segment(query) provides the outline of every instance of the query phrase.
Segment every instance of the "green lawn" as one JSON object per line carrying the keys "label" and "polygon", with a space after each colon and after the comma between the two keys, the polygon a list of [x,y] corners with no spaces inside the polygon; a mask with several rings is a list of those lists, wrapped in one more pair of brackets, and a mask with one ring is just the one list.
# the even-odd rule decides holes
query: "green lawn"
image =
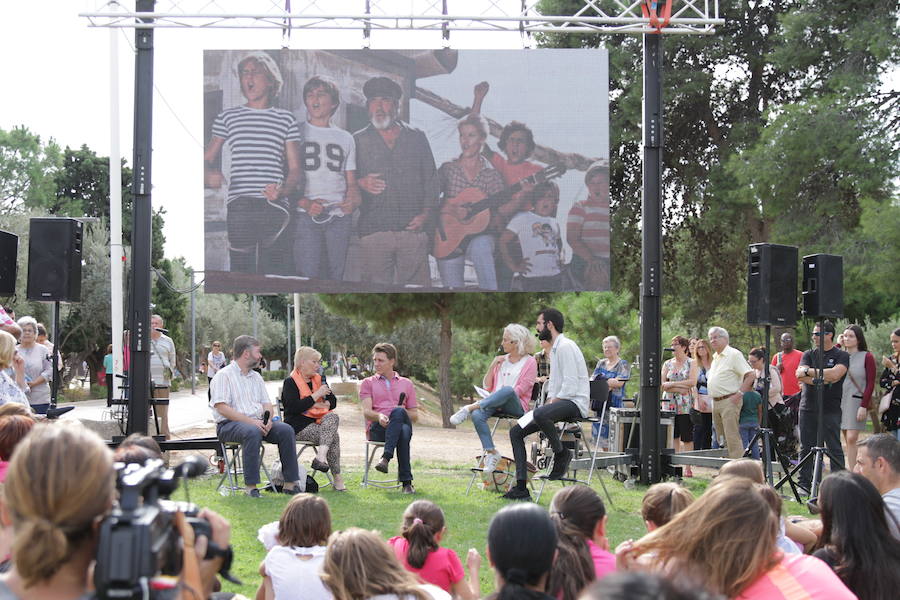
{"label": "green lawn", "polygon": [[[474,546],[483,556],[480,574],[483,595],[493,589],[493,578],[484,557],[487,527],[492,515],[507,503],[496,494],[485,492],[475,487],[467,498],[465,492],[470,473],[466,467],[451,468],[414,460],[417,496],[402,495],[398,490],[363,489],[359,486],[360,473],[345,473],[349,492],[338,493],[326,488],[321,493],[331,507],[334,530],[355,526],[381,531],[385,539],[398,533],[402,514],[407,505],[415,499],[426,498],[435,502],[443,509],[447,520],[448,533],[441,545],[455,549],[464,563],[467,549]],[[263,547],[256,539],[257,531],[261,525],[278,519],[289,498],[285,495],[264,493],[262,499],[254,499],[241,495],[223,497],[214,490],[218,477],[190,481],[190,500],[202,507],[209,507],[229,519],[232,525],[232,542],[235,552],[234,572],[245,585],[240,586],[224,583],[224,590],[238,592],[252,598],[259,582],[258,567],[265,554]],[[604,472],[606,485],[613,497],[613,507],[609,506],[599,483],[594,479],[593,486],[606,502],[609,515],[609,539],[612,547],[625,539],[641,537],[645,531],[639,515],[640,504],[645,488],[626,489]],[[540,505],[548,506],[553,493],[561,486],[556,482],[548,482]],[[696,478],[685,482],[697,496],[706,487],[707,481]],[[177,500],[185,500],[183,487],[171,497]]]}

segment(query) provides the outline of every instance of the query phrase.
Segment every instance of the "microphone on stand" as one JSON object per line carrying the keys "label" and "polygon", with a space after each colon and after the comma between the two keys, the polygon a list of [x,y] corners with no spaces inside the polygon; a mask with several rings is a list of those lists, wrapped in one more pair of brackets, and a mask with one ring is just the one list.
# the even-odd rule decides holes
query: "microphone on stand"
{"label": "microphone on stand", "polygon": [[399,399],[398,406],[403,406],[406,399],[406,394],[405,392],[401,392],[399,396]]}

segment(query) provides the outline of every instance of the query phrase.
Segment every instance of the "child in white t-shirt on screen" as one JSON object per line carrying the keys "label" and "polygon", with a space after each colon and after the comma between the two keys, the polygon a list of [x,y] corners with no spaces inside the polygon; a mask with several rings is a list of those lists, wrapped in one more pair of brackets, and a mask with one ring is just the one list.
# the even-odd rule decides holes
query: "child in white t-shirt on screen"
{"label": "child in white t-shirt on screen", "polygon": [[331,517],[327,502],[319,496],[304,493],[294,496],[285,508],[279,521],[270,523],[260,528],[257,539],[269,550],[259,569],[263,579],[257,598],[285,600],[331,600],[332,595],[320,579],[326,550],[327,541],[331,533]]}
{"label": "child in white t-shirt on screen", "polygon": [[[559,189],[554,182],[545,182],[535,186],[532,192],[532,210],[515,214],[500,237],[500,248],[501,256],[508,267],[515,273],[523,291],[555,291],[561,289],[562,280],[561,257],[562,246],[559,223],[555,217],[559,201]],[[509,245],[517,238],[521,253],[521,259],[514,258]]]}

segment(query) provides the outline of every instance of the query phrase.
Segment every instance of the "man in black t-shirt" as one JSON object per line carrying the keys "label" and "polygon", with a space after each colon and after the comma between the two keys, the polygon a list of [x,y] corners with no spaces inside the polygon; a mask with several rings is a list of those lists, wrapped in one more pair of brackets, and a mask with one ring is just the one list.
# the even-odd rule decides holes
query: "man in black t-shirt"
{"label": "man in black t-shirt", "polygon": [[[799,417],[801,448],[801,457],[805,456],[816,444],[818,411],[816,389],[813,381],[817,374],[819,335],[824,335],[824,359],[822,363],[824,370],[823,403],[823,416],[824,444],[830,454],[837,460],[831,463],[832,471],[844,468],[844,455],[840,440],[841,402],[843,381],[849,366],[849,354],[834,345],[835,326],[829,321],[824,321],[821,330],[819,323],[815,326],[813,336],[813,349],[804,352],[796,373],[798,381],[802,384],[802,392]],[[809,490],[812,478],[813,461],[808,461],[800,471],[799,485]]]}

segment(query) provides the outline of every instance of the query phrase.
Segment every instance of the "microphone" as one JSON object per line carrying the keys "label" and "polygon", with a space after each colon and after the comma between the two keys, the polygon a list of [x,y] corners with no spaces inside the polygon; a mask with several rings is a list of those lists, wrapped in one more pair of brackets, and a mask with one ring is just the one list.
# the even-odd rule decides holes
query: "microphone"
{"label": "microphone", "polygon": [[405,392],[401,392],[399,396],[399,399],[398,406],[403,406],[406,399],[406,394]]}
{"label": "microphone", "polygon": [[154,330],[165,335],[168,335],[169,331],[168,329],[162,328],[154,328]]}
{"label": "microphone", "polygon": [[270,416],[270,411],[266,410],[263,415],[263,425],[265,425],[268,423]]}

